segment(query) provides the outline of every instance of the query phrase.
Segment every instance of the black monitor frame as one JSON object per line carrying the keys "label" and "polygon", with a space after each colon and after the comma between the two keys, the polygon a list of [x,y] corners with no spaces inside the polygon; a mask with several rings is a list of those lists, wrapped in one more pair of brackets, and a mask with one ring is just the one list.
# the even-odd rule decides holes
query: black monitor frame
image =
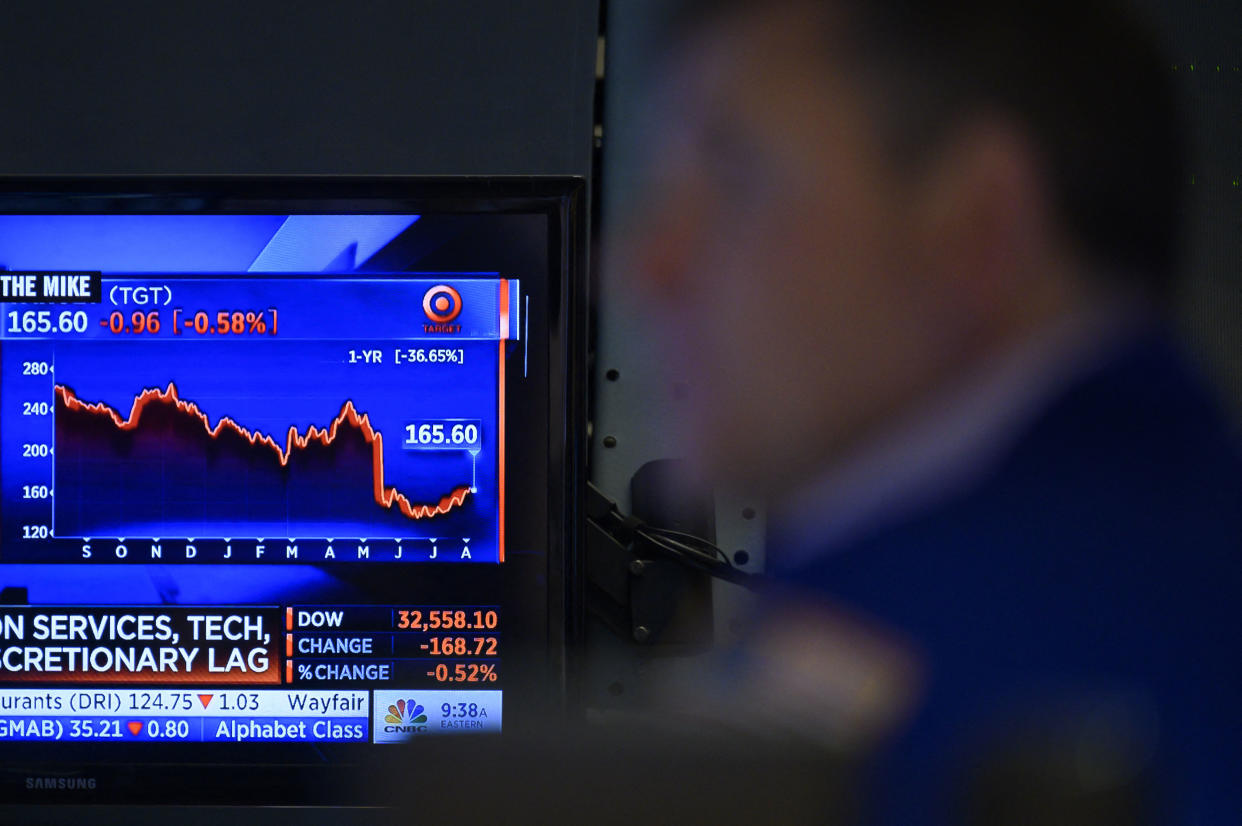
{"label": "black monitor frame", "polygon": [[[266,176],[10,176],[0,179],[0,214],[301,214],[339,212],[402,213],[541,213],[550,216],[549,255],[558,278],[549,285],[549,444],[547,583],[548,709],[568,709],[573,692],[570,663],[582,632],[581,568],[578,557],[583,528],[581,508],[586,454],[588,213],[585,180],[576,177]],[[39,800],[39,805],[18,805],[20,798],[0,799],[0,817],[8,813],[45,822],[79,822],[83,799],[118,805],[132,812],[136,820],[148,817],[162,822],[184,803],[255,807],[273,804],[334,805],[347,802],[334,798],[293,800],[262,792],[283,789],[286,795],[310,788],[337,789],[342,784],[331,768],[239,765],[231,770],[240,793],[237,799],[211,801],[173,791],[165,795],[83,797],[81,791]],[[0,760],[0,774],[25,774],[34,769],[17,760]],[[176,783],[176,776],[159,777],[156,769],[151,783]],[[264,809],[265,818],[277,810]]]}

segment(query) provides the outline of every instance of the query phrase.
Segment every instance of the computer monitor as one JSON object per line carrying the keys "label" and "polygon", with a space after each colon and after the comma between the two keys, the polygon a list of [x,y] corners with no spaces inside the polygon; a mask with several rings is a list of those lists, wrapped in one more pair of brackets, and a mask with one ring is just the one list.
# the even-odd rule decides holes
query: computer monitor
{"label": "computer monitor", "polygon": [[353,804],[345,767],[411,739],[519,729],[564,701],[567,645],[577,629],[578,594],[572,564],[584,438],[584,244],[581,181],[575,179],[61,178],[0,181],[0,803]]}

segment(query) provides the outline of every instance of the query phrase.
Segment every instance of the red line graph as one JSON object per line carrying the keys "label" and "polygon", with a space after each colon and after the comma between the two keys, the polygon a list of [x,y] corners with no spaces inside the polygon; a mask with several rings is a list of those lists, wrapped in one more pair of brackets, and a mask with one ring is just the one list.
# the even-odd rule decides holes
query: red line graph
{"label": "red line graph", "polygon": [[152,402],[174,403],[176,408],[198,419],[211,437],[216,439],[225,428],[231,429],[254,445],[264,444],[273,450],[282,466],[286,466],[294,449],[305,449],[314,440],[328,447],[335,439],[342,425],[347,424],[360,430],[372,448],[373,492],[376,503],[389,510],[395,506],[406,517],[417,520],[444,514],[463,504],[470,491],[468,486],[457,487],[436,504],[414,504],[394,487],[385,487],[382,434],[373,428],[367,414],[358,412],[351,399],[346,401],[337,416],[326,429],[311,425],[303,435],[293,425],[288,430],[283,448],[271,435],[249,430],[229,417],[223,417],[212,427],[208,417],[194,402],[181,399],[175,384],[171,381],[165,389],[149,388],[137,394],[127,418],[105,403],[91,403],[80,400],[69,387],[57,384],[54,389],[61,402],[71,409],[109,416],[119,430],[132,430],[137,427],[145,407]]}

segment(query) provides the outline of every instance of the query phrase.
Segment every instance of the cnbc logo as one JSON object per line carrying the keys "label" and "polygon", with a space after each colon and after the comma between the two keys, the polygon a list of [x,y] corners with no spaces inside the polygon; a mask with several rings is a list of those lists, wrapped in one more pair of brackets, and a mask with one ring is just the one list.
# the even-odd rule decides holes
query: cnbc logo
{"label": "cnbc logo", "polygon": [[404,735],[426,730],[427,717],[423,706],[410,699],[400,699],[389,705],[383,719],[385,723],[384,732],[395,735]]}
{"label": "cnbc logo", "polygon": [[460,691],[407,687],[388,689],[376,689],[372,691],[370,710],[371,732],[374,743],[402,743],[413,739],[444,734],[501,732],[502,694],[500,690],[476,690]]}

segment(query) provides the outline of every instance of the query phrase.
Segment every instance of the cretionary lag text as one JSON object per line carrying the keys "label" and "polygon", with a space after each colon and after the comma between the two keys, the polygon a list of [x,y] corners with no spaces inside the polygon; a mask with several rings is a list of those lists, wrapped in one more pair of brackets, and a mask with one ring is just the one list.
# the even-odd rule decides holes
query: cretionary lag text
{"label": "cretionary lag text", "polygon": [[385,487],[382,434],[373,429],[367,414],[358,412],[351,400],[347,400],[330,426],[322,428],[312,425],[301,435],[294,426],[289,427],[283,449],[270,435],[251,431],[228,417],[221,417],[213,428],[207,416],[194,402],[180,399],[176,383],[170,382],[166,389],[148,388],[136,396],[127,418],[103,402],[89,403],[78,399],[71,388],[57,383],[55,390],[58,402],[71,409],[109,416],[119,430],[132,430],[137,428],[144,409],[149,403],[172,403],[179,410],[198,419],[211,437],[216,438],[224,428],[229,428],[253,444],[267,445],[273,450],[282,466],[287,466],[293,450],[306,448],[313,440],[327,447],[334,441],[341,426],[346,424],[360,431],[372,448],[373,490],[376,503],[387,509],[395,507],[406,517],[417,520],[444,514],[463,504],[470,491],[468,486],[457,487],[435,504],[414,504],[394,487]]}
{"label": "cretionary lag text", "polygon": [[0,609],[0,681],[38,682],[258,684],[280,682],[278,641],[279,615],[273,608],[213,609],[168,606],[159,610],[7,606]]}

